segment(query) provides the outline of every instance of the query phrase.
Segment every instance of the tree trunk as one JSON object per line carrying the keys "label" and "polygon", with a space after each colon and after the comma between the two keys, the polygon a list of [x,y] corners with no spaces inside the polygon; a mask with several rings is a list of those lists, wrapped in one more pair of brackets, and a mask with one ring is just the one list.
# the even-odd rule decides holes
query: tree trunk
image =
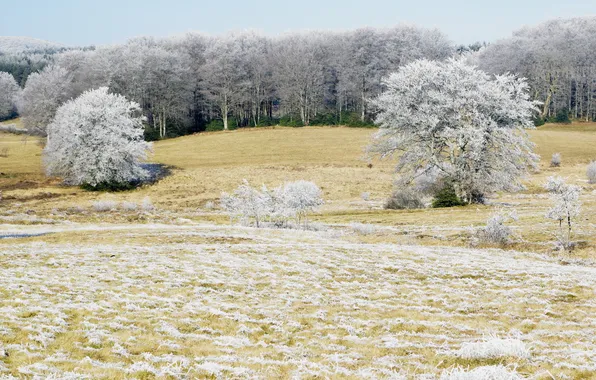
{"label": "tree trunk", "polygon": [[224,126],[224,130],[228,130],[228,107],[227,94],[225,94],[224,97],[222,105],[222,117]]}

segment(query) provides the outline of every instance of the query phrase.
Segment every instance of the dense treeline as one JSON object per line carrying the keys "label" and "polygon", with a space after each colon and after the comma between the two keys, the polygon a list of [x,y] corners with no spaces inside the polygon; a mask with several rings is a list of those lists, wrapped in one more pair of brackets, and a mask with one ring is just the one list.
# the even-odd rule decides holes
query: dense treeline
{"label": "dense treeline", "polygon": [[50,49],[0,55],[0,70],[12,73],[19,85],[24,86],[18,109],[27,128],[43,135],[58,106],[88,90],[104,86],[139,103],[146,117],[146,138],[151,139],[175,136],[199,131],[270,125],[340,125],[365,126],[373,124],[374,110],[369,108],[369,100],[381,94],[383,78],[400,67],[417,59],[441,60],[459,54],[466,55],[470,62],[493,74],[514,73],[527,78],[534,99],[544,103],[538,123],[548,120],[564,121],[572,118],[588,120],[596,118],[596,16],[552,21],[515,32],[512,37],[490,44],[482,43],[456,47],[439,31],[407,26],[384,29],[365,28],[343,33],[317,32],[290,34],[273,38],[250,32],[234,33],[216,37],[196,33],[165,39],[146,37],[133,39],[122,45],[83,49]]}
{"label": "dense treeline", "polygon": [[371,113],[367,106],[368,99],[380,93],[382,78],[402,65],[420,58],[443,59],[453,54],[453,47],[446,37],[438,31],[405,26],[388,29],[362,29],[345,33],[310,32],[271,38],[248,32],[213,37],[194,33],[171,39],[136,38],[122,45],[102,47],[92,50],[71,50],[55,55],[52,62],[38,73],[31,74],[24,89],[19,110],[27,127],[42,134],[59,105],[89,89],[104,86],[140,104],[147,118],[147,138],[160,138],[205,130],[277,124],[293,125],[336,124],[366,125],[371,123]]}
{"label": "dense treeline", "polygon": [[534,98],[543,102],[540,122],[547,119],[563,121],[570,117],[577,119],[592,120],[596,119],[596,17],[582,17],[584,18],[559,19],[546,22],[532,28],[524,28],[514,33],[512,37],[496,42],[481,50],[473,60],[481,68],[490,73],[498,73],[511,72],[527,78]]}

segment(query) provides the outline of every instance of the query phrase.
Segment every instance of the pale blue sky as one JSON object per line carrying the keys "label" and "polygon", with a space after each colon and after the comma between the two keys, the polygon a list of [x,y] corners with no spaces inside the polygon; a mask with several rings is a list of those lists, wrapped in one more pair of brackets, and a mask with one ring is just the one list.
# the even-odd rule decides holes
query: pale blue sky
{"label": "pale blue sky", "polygon": [[385,27],[403,23],[440,28],[454,43],[471,43],[475,41],[493,41],[510,35],[512,31],[524,25],[533,25],[551,18],[596,15],[596,0],[493,0],[489,1],[439,0],[374,0],[356,1],[318,0],[286,1],[257,0],[251,1],[193,0],[25,0],[0,0],[0,35],[33,37],[71,45],[97,45],[122,42],[129,38],[142,35],[167,36],[193,31],[217,34],[233,30],[253,29],[271,35],[290,31],[310,29],[345,30],[366,26]]}

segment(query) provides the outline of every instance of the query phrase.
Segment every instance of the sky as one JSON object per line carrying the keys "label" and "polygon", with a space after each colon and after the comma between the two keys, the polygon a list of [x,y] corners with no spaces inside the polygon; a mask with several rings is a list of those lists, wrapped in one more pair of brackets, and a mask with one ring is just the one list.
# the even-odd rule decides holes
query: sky
{"label": "sky", "polygon": [[512,32],[525,25],[534,25],[551,18],[596,15],[596,0],[477,0],[406,0],[310,0],[290,1],[255,0],[249,1],[217,0],[28,0],[21,3],[13,0],[0,0],[0,36],[27,36],[56,42],[69,46],[82,46],[121,43],[132,37],[147,35],[165,37],[192,31],[198,31],[213,34],[250,29],[269,35],[276,35],[291,31],[308,30],[328,30],[339,31],[365,27],[388,27],[400,24],[409,24],[440,29],[456,44],[468,44],[477,41],[490,42],[510,36]]}

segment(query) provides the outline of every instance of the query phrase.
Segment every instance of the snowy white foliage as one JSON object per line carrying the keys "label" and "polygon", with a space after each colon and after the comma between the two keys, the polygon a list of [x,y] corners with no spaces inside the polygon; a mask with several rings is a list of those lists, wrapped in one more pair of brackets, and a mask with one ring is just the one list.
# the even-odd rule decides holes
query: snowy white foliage
{"label": "snowy white foliage", "polygon": [[551,195],[552,200],[554,204],[546,213],[546,218],[554,220],[558,222],[559,228],[556,234],[559,243],[565,249],[571,248],[572,240],[573,227],[581,211],[581,204],[580,199],[581,189],[578,185],[567,184],[563,178],[559,177],[549,177],[544,187]]}
{"label": "snowy white foliage", "polygon": [[482,366],[472,369],[456,368],[444,371],[440,376],[440,380],[523,380],[524,377],[502,365],[497,365],[493,366]]}
{"label": "snowy white foliage", "polygon": [[48,140],[44,152],[44,160],[47,174],[62,177],[66,183],[77,185],[86,184],[93,186],[104,183],[127,183],[145,178],[147,174],[140,164],[146,159],[150,144],[143,141],[143,126],[139,106],[120,95],[108,93],[108,89],[104,87],[99,89],[86,92],[77,99],[69,101],[58,109],[55,119],[48,127]]}
{"label": "snowy white foliage", "polygon": [[36,50],[53,49],[63,47],[60,44],[35,38],[18,36],[0,36],[0,52],[5,53],[16,53],[29,50]]}
{"label": "snowy white foliage", "polygon": [[16,105],[21,93],[21,90],[14,78],[11,74],[4,72],[0,72],[0,119],[8,117],[12,115],[16,109]]}
{"label": "snowy white foliage", "polygon": [[300,181],[289,182],[284,185],[282,194],[286,208],[295,213],[299,224],[303,219],[306,223],[306,217],[308,213],[313,211],[323,204],[322,193],[321,189],[314,183],[309,181],[299,180]]}
{"label": "snowy white foliage", "polygon": [[480,50],[474,59],[482,69],[492,73],[501,73],[514,72],[527,78],[533,94],[544,103],[541,108],[541,117],[546,118],[554,115],[564,107],[564,112],[569,112],[572,118],[581,118],[588,121],[596,116],[594,105],[594,85],[596,62],[596,55],[591,53],[596,50],[596,16],[590,16],[567,18],[556,18],[531,27],[526,26],[516,31],[509,37],[495,42]]}
{"label": "snowy white foliage", "polygon": [[397,170],[403,177],[402,181],[406,183],[414,181],[417,176],[427,171],[438,170],[442,177],[452,180],[461,198],[472,202],[475,196],[501,190],[518,190],[521,186],[520,180],[537,164],[537,156],[532,152],[533,146],[524,130],[533,127],[532,117],[536,109],[537,104],[529,99],[527,82],[512,75],[497,76],[493,79],[483,72],[458,60],[439,62],[420,60],[404,66],[384,80],[387,90],[372,102],[379,110],[376,122],[380,127],[368,151],[383,157],[399,155]]}
{"label": "snowy white foliage", "polygon": [[266,186],[262,186],[261,190],[251,187],[248,181],[244,180],[243,184],[236,189],[233,194],[222,193],[220,203],[222,208],[233,218],[237,218],[245,224],[252,222],[259,228],[264,221],[272,222],[276,226],[286,226],[289,219],[296,218],[298,226],[302,222],[307,223],[307,214],[323,204],[322,193],[316,184],[308,181],[300,181],[290,182],[270,190]]}
{"label": "snowy white foliage", "polygon": [[456,353],[459,357],[467,359],[492,359],[506,357],[513,357],[521,359],[526,359],[530,358],[530,352],[521,340],[513,338],[506,338],[491,337],[479,342],[464,342]]}
{"label": "snowy white foliage", "polygon": [[240,219],[243,224],[253,220],[258,228],[261,223],[269,213],[270,204],[268,194],[251,187],[248,181],[244,180],[242,184],[236,189],[232,195],[226,193],[222,193],[220,203],[222,208],[229,213],[231,217],[236,217]]}
{"label": "snowy white foliage", "polygon": [[588,182],[591,184],[596,184],[596,161],[593,161],[589,163],[586,170],[586,174],[588,179]]}
{"label": "snowy white foliage", "polygon": [[499,211],[492,214],[487,221],[486,226],[479,231],[477,237],[482,243],[495,244],[503,246],[508,244],[511,242],[512,228],[505,224],[508,220],[517,220],[515,213],[506,214],[504,211]]}
{"label": "snowy white foliage", "polygon": [[551,167],[560,167],[561,163],[561,154],[559,153],[553,153],[551,157],[551,161],[550,163]]}
{"label": "snowy white foliage", "polygon": [[47,127],[51,122],[60,106],[74,95],[71,86],[72,76],[65,68],[54,65],[50,65],[40,72],[29,75],[21,97],[18,103],[18,111],[22,119],[24,126],[32,133],[44,136],[47,134]]}

